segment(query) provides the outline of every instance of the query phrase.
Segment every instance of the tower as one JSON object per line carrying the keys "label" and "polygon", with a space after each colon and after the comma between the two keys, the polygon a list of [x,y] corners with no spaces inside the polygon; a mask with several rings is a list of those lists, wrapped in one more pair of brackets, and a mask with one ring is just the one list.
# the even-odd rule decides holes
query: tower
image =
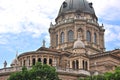
{"label": "tower", "polygon": [[81,41],[85,44],[85,48],[86,48],[89,54],[97,53],[99,52],[103,52],[105,50],[104,43],[104,32],[103,25],[101,26],[99,26],[98,19],[96,15],[93,7],[92,4],[85,0],[65,0],[62,4],[59,11],[58,15],[55,20],[56,23],[53,26],[52,22],[49,29],[50,37],[51,47],[56,49],[61,50],[64,46],[64,50],[72,51],[71,50],[73,49],[73,45],[76,40],[77,40],[78,36],[79,35],[80,35]]}

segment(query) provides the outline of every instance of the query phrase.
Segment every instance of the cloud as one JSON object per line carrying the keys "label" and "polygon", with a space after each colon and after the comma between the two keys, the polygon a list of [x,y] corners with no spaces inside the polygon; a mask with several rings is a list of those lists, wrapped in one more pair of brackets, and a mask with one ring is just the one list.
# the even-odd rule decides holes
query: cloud
{"label": "cloud", "polygon": [[[23,33],[31,35],[34,38],[40,37],[43,33],[47,34],[46,37],[48,40],[49,38],[48,30],[50,22],[54,22],[54,20],[56,17],[58,13],[59,9],[61,5],[64,0],[0,0],[0,36],[2,36],[0,43],[3,44],[7,43],[7,38],[5,37],[6,35],[3,36],[3,34],[8,34],[6,33],[15,34],[19,34]],[[120,8],[119,6],[120,0],[88,0],[89,2],[93,2],[93,5],[95,9],[96,15],[98,15],[98,17],[104,20],[112,20],[112,21],[116,20],[120,20],[120,17],[118,17],[120,13]],[[118,25],[114,25],[105,23],[106,32],[105,36],[106,40],[106,42],[108,41],[119,40],[119,38],[117,38],[120,34],[120,33],[114,32],[117,30],[120,30]],[[115,31],[113,31],[114,29]]]}
{"label": "cloud", "polygon": [[98,15],[98,17],[106,20],[116,20],[116,16],[118,21],[118,18],[120,21],[120,17],[118,17],[120,13],[120,7],[119,6],[120,0],[87,0],[94,3],[93,4],[93,5],[95,9],[96,15]]}
{"label": "cloud", "polygon": [[116,25],[105,24],[105,31],[106,29],[105,34],[105,41],[107,42],[116,41],[120,41],[120,26]]}
{"label": "cloud", "polygon": [[[62,0],[61,1],[49,0],[1,0],[0,3],[0,32],[1,34],[5,33],[9,33],[18,34],[22,32],[27,32],[31,34],[32,34],[33,37],[39,37],[42,33],[46,33],[49,27],[50,22],[57,16],[54,15],[57,15],[58,10],[59,6],[62,1]],[[55,3],[54,5],[52,4]]]}

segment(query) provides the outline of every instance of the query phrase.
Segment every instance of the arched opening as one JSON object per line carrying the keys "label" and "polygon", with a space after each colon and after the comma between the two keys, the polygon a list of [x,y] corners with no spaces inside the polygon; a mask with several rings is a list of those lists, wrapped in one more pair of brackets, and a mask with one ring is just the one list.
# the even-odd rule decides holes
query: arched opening
{"label": "arched opening", "polygon": [[23,66],[25,66],[26,62],[26,60],[24,60]]}
{"label": "arched opening", "polygon": [[97,41],[97,36],[95,32],[94,34],[94,42],[96,45]]}
{"label": "arched opening", "polygon": [[47,60],[48,59],[44,58],[44,64],[47,64]]}
{"label": "arched opening", "polygon": [[79,62],[80,61],[76,60],[76,69],[79,69]]}
{"label": "arched opening", "polygon": [[49,59],[49,63],[52,67],[52,59]]}
{"label": "arched opening", "polygon": [[38,58],[38,62],[41,62],[41,58]]}
{"label": "arched opening", "polygon": [[82,62],[83,69],[85,69],[84,66],[84,59]]}
{"label": "arched opening", "polygon": [[35,65],[36,62],[34,57],[32,60],[32,65]]}
{"label": "arched opening", "polygon": [[91,35],[90,31],[87,31],[87,35],[86,35],[88,43],[89,42],[91,42]]}
{"label": "arched opening", "polygon": [[72,68],[75,69],[75,61],[72,61]]}
{"label": "arched opening", "polygon": [[85,63],[85,70],[88,70],[88,64],[86,60]]}
{"label": "arched opening", "polygon": [[60,36],[60,42],[63,43],[64,43],[64,32],[62,32]]}
{"label": "arched opening", "polygon": [[58,35],[56,35],[56,46],[58,46]]}
{"label": "arched opening", "polygon": [[70,42],[74,41],[74,32],[71,30],[69,30],[68,33],[68,42]]}

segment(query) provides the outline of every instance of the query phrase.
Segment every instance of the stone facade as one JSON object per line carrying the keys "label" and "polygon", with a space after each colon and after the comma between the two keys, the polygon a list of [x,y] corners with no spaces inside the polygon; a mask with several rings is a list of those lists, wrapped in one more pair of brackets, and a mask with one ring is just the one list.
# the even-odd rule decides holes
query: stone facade
{"label": "stone facade", "polygon": [[43,46],[38,49],[35,51],[26,52],[21,54],[14,59],[12,63],[10,68],[6,68],[0,69],[0,80],[6,80],[12,72],[20,71],[22,66],[25,66],[29,68],[37,62],[41,62],[43,64],[47,64],[56,68],[57,73],[58,72],[60,80],[76,80],[80,77],[84,77],[93,75],[100,74],[110,71],[114,71],[115,67],[120,65],[120,50],[118,49],[111,51],[105,51],[104,40],[104,34],[105,30],[103,24],[100,26],[91,3],[89,3],[85,0],[65,0],[61,6],[59,13],[56,19],[55,18],[56,23],[54,24],[51,23],[50,26],[49,30],[50,36],[50,48],[46,48],[45,45],[45,41],[43,41]]}

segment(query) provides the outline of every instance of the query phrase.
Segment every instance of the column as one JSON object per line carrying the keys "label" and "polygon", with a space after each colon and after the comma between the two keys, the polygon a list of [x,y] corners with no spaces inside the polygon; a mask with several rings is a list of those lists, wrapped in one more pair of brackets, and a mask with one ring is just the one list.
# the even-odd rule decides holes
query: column
{"label": "column", "polygon": [[32,56],[30,56],[30,66],[32,66]]}
{"label": "column", "polygon": [[89,71],[89,60],[87,61],[88,63],[87,67]]}
{"label": "column", "polygon": [[38,56],[36,54],[35,59],[35,65],[38,61]]}
{"label": "column", "polygon": [[72,61],[70,59],[70,67],[72,70]]}
{"label": "column", "polygon": [[75,23],[74,27],[75,25],[74,30],[74,40],[76,40],[78,36],[77,35],[77,27]]}
{"label": "column", "polygon": [[41,56],[41,62],[43,65],[43,56]]}
{"label": "column", "polygon": [[65,42],[69,42],[67,40],[68,37],[66,27],[65,29],[65,34],[64,38]]}
{"label": "column", "polygon": [[74,67],[75,65],[75,71],[77,69],[76,60],[75,61]]}
{"label": "column", "polygon": [[20,66],[23,66],[24,61],[22,57],[22,65]]}
{"label": "column", "polygon": [[49,56],[47,56],[46,60],[47,58],[47,65],[49,65]]}

